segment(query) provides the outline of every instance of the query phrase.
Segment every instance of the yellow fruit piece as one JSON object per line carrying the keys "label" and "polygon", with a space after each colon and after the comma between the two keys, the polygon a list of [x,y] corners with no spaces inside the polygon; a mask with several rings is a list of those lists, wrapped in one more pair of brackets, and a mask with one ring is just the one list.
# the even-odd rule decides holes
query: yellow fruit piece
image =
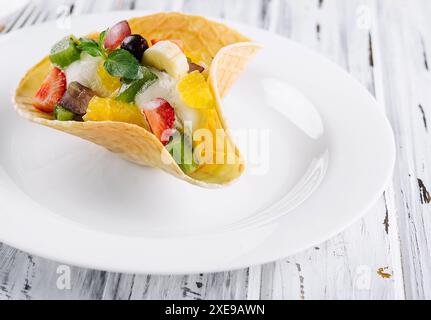
{"label": "yellow fruit piece", "polygon": [[120,78],[112,76],[105,69],[103,61],[99,64],[99,66],[97,72],[98,75],[100,79],[101,83],[105,90],[109,92],[112,97],[118,90],[121,86],[121,83]]}
{"label": "yellow fruit piece", "polygon": [[84,121],[109,121],[122,122],[139,125],[145,128],[146,127],[144,118],[140,110],[136,105],[122,102],[118,101],[108,98],[101,98],[96,96],[91,99],[88,107],[86,115],[83,117]]}
{"label": "yellow fruit piece", "polygon": [[203,75],[198,71],[194,71],[181,79],[178,84],[178,89],[181,98],[184,103],[188,106],[195,109],[209,109],[214,108],[215,101],[209,86]]}
{"label": "yellow fruit piece", "polygon": [[187,58],[191,60],[193,62],[201,65],[202,64],[206,64],[205,61],[211,60],[211,58],[207,58],[209,57],[200,53],[198,54],[190,52],[191,51],[184,50],[185,55],[186,53]]}

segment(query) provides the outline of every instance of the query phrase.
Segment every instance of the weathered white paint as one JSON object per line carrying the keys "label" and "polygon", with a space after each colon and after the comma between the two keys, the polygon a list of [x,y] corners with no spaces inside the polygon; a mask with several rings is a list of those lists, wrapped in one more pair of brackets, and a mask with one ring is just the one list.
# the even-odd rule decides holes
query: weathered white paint
{"label": "weathered white paint", "polygon": [[430,160],[431,150],[427,117],[431,109],[431,94],[430,89],[431,81],[428,63],[431,43],[430,23],[427,18],[431,8],[429,1],[416,1],[410,2],[398,0],[396,6],[383,6],[380,2],[376,6],[376,15],[383,17],[378,22],[378,37],[380,41],[380,52],[382,79],[382,95],[385,99],[388,115],[392,123],[398,146],[398,163],[394,179],[394,196],[399,222],[399,230],[401,241],[402,264],[404,272],[404,282],[406,297],[414,299],[431,299],[431,266],[430,229],[431,221],[429,199],[426,188],[430,183],[430,173],[427,166]]}
{"label": "weathered white paint", "polygon": [[35,257],[0,244],[0,299],[196,299],[378,299],[431,298],[431,215],[426,187],[431,186],[431,176],[426,164],[431,161],[431,146],[428,133],[431,125],[427,119],[431,111],[431,76],[431,66],[431,2],[426,0],[223,0],[92,0],[39,1],[32,3],[24,10],[4,21],[5,32],[57,18],[61,4],[75,14],[125,9],[167,10],[180,11],[226,19],[265,28],[290,38],[324,55],[348,71],[374,95],[382,108],[388,115],[393,126],[397,142],[398,160],[393,181],[379,201],[364,218],[336,237],[316,247],[281,261],[238,271],[203,275],[171,276],[131,275],[110,273],[71,267],[71,290],[59,290],[56,285],[59,263]]}

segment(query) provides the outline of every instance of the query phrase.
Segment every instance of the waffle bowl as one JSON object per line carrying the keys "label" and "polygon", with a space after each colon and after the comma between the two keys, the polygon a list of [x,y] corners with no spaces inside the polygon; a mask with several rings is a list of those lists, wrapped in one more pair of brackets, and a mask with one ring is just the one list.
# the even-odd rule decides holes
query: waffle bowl
{"label": "waffle bowl", "polygon": [[96,121],[83,122],[69,121],[65,122],[54,120],[51,115],[40,112],[32,106],[32,100],[42,82],[53,67],[49,58],[45,58],[27,72],[17,88],[14,98],[15,109],[23,117],[35,123],[68,133],[97,144],[130,161],[145,166],[156,167],[187,182],[203,187],[220,187],[229,184],[241,176],[245,168],[244,160],[232,139],[222,112],[222,100],[249,61],[261,47],[236,31],[222,24],[210,21],[202,17],[186,15],[178,13],[160,13],[153,15],[131,19],[129,23],[134,34],[139,34],[148,39],[182,39],[187,55],[195,61],[199,61],[210,67],[208,80],[216,102],[213,125],[210,129],[214,134],[216,130],[224,130],[226,138],[226,144],[234,153],[234,161],[222,164],[203,164],[194,172],[190,175],[185,175],[165,148],[153,134],[144,128],[136,125],[121,122],[105,121]]}

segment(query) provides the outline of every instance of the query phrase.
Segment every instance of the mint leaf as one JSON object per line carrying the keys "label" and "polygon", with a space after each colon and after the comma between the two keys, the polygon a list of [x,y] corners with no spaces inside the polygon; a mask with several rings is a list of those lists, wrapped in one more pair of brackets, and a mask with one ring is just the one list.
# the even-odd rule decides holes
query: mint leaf
{"label": "mint leaf", "polygon": [[143,79],[149,82],[153,81],[158,80],[158,78],[156,74],[151,71],[150,70],[150,69],[144,66],[141,66],[142,71],[143,75]]}
{"label": "mint leaf", "polygon": [[81,38],[79,43],[78,48],[79,49],[89,54],[94,57],[103,56],[104,54],[101,50],[97,42],[93,40],[85,38]]}
{"label": "mint leaf", "polygon": [[104,64],[105,69],[110,75],[127,79],[131,80],[135,80],[142,79],[144,76],[143,71],[137,59],[129,52],[123,49],[118,49],[110,53],[107,59]]}
{"label": "mint leaf", "polygon": [[120,101],[129,103],[134,101],[136,96],[144,87],[147,88],[155,82],[159,78],[155,74],[145,67],[141,67],[143,72],[143,78],[136,80],[123,80],[123,84],[120,90],[119,94],[116,99]]}
{"label": "mint leaf", "polygon": [[100,48],[103,49],[104,49],[104,43],[106,38],[107,32],[109,30],[106,30],[101,33],[100,33],[99,37],[99,41],[98,43]]}

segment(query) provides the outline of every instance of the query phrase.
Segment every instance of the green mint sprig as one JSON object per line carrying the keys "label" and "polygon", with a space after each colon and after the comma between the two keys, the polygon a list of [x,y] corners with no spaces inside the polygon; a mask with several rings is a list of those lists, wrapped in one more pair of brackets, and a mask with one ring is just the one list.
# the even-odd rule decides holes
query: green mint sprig
{"label": "green mint sprig", "polygon": [[138,80],[144,77],[143,71],[140,64],[136,58],[132,54],[126,50],[122,49],[118,49],[111,52],[108,57],[104,64],[105,69],[110,75],[131,80]]}
{"label": "green mint sprig", "polygon": [[105,49],[104,47],[104,43],[107,35],[108,30],[106,30],[101,33],[100,32],[98,44],[100,48]]}
{"label": "green mint sprig", "polygon": [[80,38],[78,46],[78,49],[85,52],[94,57],[99,57],[99,56],[103,57],[107,57],[106,51],[105,49],[100,47],[97,42],[91,39],[84,38]]}
{"label": "green mint sprig", "polygon": [[144,74],[138,60],[129,52],[123,49],[118,49],[111,51],[105,48],[104,45],[108,29],[100,34],[97,42],[94,40],[86,38],[81,38],[78,44],[78,48],[83,51],[94,57],[101,57],[105,60],[104,65],[105,69],[110,75],[130,80],[139,80],[144,78]]}
{"label": "green mint sprig", "polygon": [[78,42],[78,49],[85,52],[94,57],[102,57],[106,59],[108,57],[109,53],[107,49],[105,49],[104,45],[105,37],[106,39],[107,30],[106,30],[100,34],[98,42],[94,40],[86,38],[80,38]]}

